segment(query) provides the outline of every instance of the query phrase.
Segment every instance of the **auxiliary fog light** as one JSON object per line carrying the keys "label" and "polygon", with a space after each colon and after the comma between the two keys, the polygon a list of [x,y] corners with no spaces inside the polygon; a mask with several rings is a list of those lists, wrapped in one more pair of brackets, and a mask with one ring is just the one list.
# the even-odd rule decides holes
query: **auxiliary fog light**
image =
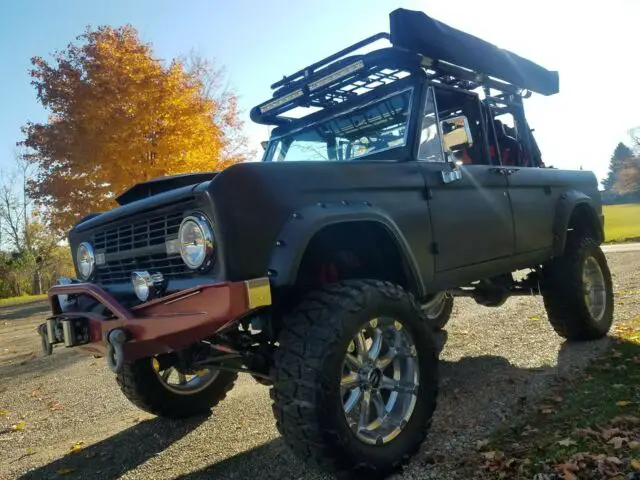
{"label": "auxiliary fog light", "polygon": [[144,271],[136,271],[131,273],[131,278],[135,294],[140,301],[144,302],[152,298],[155,289],[154,284],[152,277],[148,272]]}

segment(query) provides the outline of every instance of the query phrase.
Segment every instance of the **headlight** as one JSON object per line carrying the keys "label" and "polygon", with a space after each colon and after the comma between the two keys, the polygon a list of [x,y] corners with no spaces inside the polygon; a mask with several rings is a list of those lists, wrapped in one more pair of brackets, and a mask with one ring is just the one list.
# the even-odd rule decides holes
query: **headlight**
{"label": "headlight", "polygon": [[78,247],[77,251],[76,256],[77,265],[79,274],[82,280],[88,280],[91,276],[94,270],[95,262],[95,257],[93,249],[90,243],[86,242],[82,242]]}
{"label": "headlight", "polygon": [[213,231],[208,221],[204,215],[197,213],[185,218],[182,222],[179,231],[179,239],[181,256],[185,264],[193,270],[208,266],[212,260],[215,246],[214,243]]}

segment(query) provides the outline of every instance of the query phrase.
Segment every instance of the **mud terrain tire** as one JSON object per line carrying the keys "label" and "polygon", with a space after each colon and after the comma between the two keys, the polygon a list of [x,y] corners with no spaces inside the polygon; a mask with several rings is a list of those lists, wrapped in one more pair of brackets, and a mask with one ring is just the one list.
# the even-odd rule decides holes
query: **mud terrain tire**
{"label": "mud terrain tire", "polygon": [[152,359],[144,358],[126,365],[116,378],[119,387],[128,400],[142,410],[158,416],[170,418],[185,418],[209,413],[212,408],[225,398],[228,391],[232,388],[237,377],[237,372],[219,371],[216,377],[204,388],[192,393],[176,393],[165,386],[152,366]]}
{"label": "mud terrain tire", "polygon": [[550,323],[559,335],[570,340],[590,340],[602,338],[607,334],[612,324],[614,307],[611,274],[604,254],[596,242],[588,237],[569,239],[564,256],[552,260],[542,268],[541,288],[545,306]]}
{"label": "mud terrain tire", "polygon": [[[274,385],[272,391],[273,409],[278,429],[291,449],[301,458],[319,467],[350,478],[379,478],[393,471],[417,452],[426,437],[436,405],[438,360],[432,329],[425,320],[412,296],[396,285],[376,280],[346,280],[310,293],[284,321],[273,371]],[[412,412],[397,434],[381,444],[379,436],[377,444],[367,443],[359,438],[348,422],[341,387],[347,354],[354,336],[358,336],[372,319],[392,320],[397,329],[405,328],[415,348],[410,350],[417,365],[417,384],[412,385],[408,395],[416,400]],[[361,396],[367,387],[362,387]]]}

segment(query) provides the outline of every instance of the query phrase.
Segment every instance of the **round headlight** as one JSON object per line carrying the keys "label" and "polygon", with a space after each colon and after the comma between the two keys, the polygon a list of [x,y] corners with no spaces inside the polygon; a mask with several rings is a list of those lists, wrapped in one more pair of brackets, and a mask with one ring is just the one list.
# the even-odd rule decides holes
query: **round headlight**
{"label": "round headlight", "polygon": [[201,214],[194,214],[185,218],[182,222],[179,231],[180,253],[185,264],[192,269],[197,269],[207,265],[211,259],[214,249],[214,242],[213,231],[207,219]]}
{"label": "round headlight", "polygon": [[83,242],[78,246],[76,256],[77,266],[80,277],[84,280],[88,280],[91,276],[94,270],[95,262],[95,257],[94,253],[93,248],[89,242]]}

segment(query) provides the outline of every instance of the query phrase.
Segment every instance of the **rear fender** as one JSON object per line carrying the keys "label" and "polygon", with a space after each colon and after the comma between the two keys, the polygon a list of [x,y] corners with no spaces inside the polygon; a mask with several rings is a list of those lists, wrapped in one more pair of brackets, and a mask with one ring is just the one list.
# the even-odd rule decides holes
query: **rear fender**
{"label": "rear fender", "polygon": [[600,245],[604,240],[603,219],[592,199],[587,195],[578,191],[572,190],[566,192],[560,196],[557,204],[553,227],[553,256],[559,256],[563,255],[566,244],[567,234],[572,216],[577,209],[581,209],[581,214],[585,215],[588,222],[595,235],[595,239]]}
{"label": "rear fender", "polygon": [[293,213],[278,237],[269,262],[269,276],[274,287],[283,287],[295,285],[302,259],[306,249],[313,237],[325,227],[339,223],[358,222],[364,221],[377,223],[384,226],[393,239],[401,254],[406,264],[409,276],[409,283],[411,291],[417,296],[424,296],[425,288],[416,261],[404,236],[394,221],[384,212],[372,206],[368,202],[350,203],[345,202],[337,204],[320,203],[303,208]]}

